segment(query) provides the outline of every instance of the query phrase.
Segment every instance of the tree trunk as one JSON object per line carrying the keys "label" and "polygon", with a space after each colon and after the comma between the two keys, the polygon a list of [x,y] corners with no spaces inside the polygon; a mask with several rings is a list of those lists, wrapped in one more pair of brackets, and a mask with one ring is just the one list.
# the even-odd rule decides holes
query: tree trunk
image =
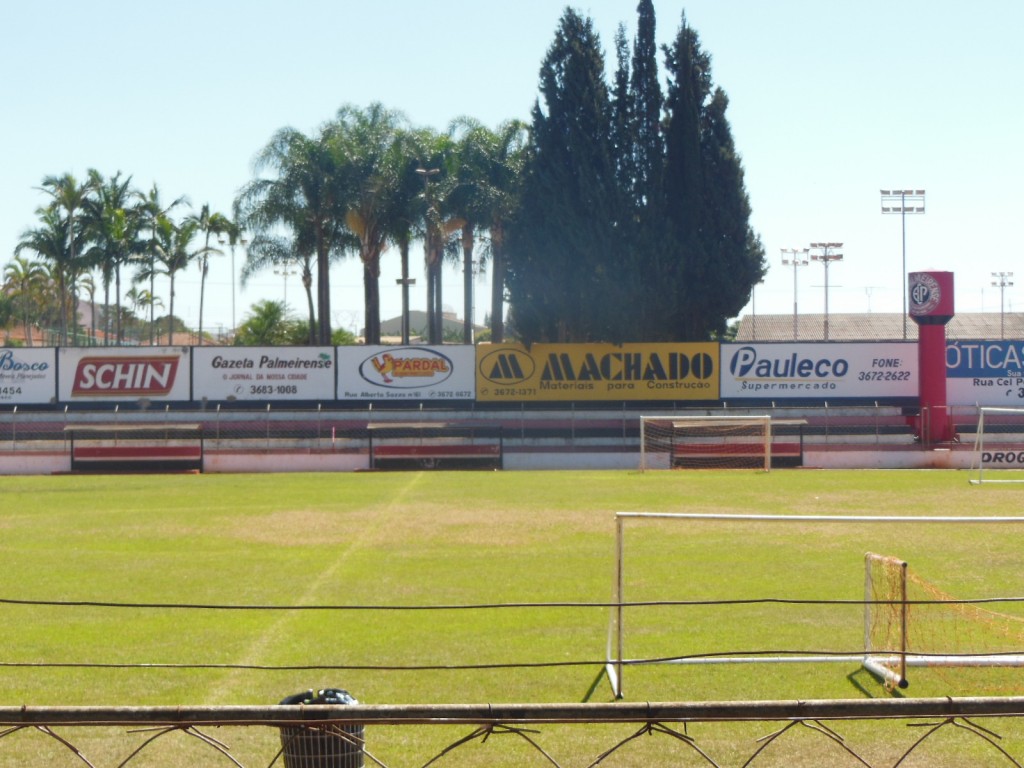
{"label": "tree trunk", "polygon": [[491,342],[496,344],[504,342],[504,324],[503,319],[505,274],[506,268],[504,249],[504,234],[502,228],[492,226],[491,233],[491,246],[492,256],[491,263],[492,277],[490,321],[491,325]]}
{"label": "tree trunk", "polygon": [[463,227],[462,236],[464,283],[464,319],[463,344],[472,345],[474,341],[473,334],[474,287],[473,262],[474,236],[474,228],[472,224],[467,224]]}
{"label": "tree trunk", "polygon": [[369,259],[364,262],[364,292],[365,314],[365,327],[364,340],[367,345],[380,345],[379,281],[378,272],[373,261]]}

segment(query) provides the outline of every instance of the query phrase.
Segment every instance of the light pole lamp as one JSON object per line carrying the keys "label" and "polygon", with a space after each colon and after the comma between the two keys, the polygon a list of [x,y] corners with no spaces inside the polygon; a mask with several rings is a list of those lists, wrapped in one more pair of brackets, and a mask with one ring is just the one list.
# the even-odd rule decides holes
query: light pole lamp
{"label": "light pole lamp", "polygon": [[781,249],[782,263],[784,266],[792,265],[793,271],[793,339],[798,340],[798,314],[797,291],[797,268],[801,266],[806,266],[809,262],[809,249],[785,249]]}
{"label": "light pole lamp", "polygon": [[277,266],[274,270],[274,274],[283,277],[283,302],[287,310],[287,291],[288,277],[296,274],[293,260],[286,259],[279,262]]}
{"label": "light pole lamp", "polygon": [[[431,217],[431,203],[429,195],[429,180],[440,172],[440,168],[417,168],[416,172],[424,181],[425,224],[424,244],[429,258]],[[409,280],[407,262],[403,262],[401,283],[402,287],[403,344],[409,344],[409,285],[414,284],[415,280]],[[430,311],[431,307],[428,307],[428,323],[433,322],[432,315]],[[428,295],[431,289],[430,274],[428,270]]]}
{"label": "light pole lamp", "polygon": [[817,242],[810,244],[810,260],[823,263],[824,269],[824,299],[825,303],[824,322],[824,340],[829,341],[829,266],[831,262],[843,260],[844,256],[839,250],[844,244],[840,242]]}
{"label": "light pole lamp", "polygon": [[886,214],[900,214],[902,224],[902,273],[901,278],[903,294],[902,304],[903,324],[903,339],[907,340],[907,281],[908,283],[906,260],[906,225],[905,220],[907,214],[925,214],[925,189],[881,189],[881,213]]}
{"label": "light pole lamp", "polygon": [[1013,286],[1013,282],[1009,278],[1013,278],[1013,272],[991,272],[993,280],[991,286],[1000,288],[1000,340],[1005,339],[1005,304],[1004,300],[1005,292],[1005,288]]}
{"label": "light pole lamp", "polygon": [[228,244],[230,249],[231,289],[231,326],[232,333],[233,335],[237,328],[236,319],[236,277],[235,254],[236,243],[244,248],[248,243],[248,239],[240,235],[242,230],[238,229],[228,234],[228,238],[220,237],[219,242],[220,245]]}

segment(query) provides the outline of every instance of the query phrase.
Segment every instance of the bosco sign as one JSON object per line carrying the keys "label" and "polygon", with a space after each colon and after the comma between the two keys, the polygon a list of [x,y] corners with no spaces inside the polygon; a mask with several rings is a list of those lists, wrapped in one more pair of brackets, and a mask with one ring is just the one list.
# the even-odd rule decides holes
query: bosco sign
{"label": "bosco sign", "polygon": [[57,390],[55,350],[51,348],[45,349],[7,348],[0,351],[0,404],[50,403],[55,399]]}
{"label": "bosco sign", "polygon": [[517,344],[481,345],[477,346],[477,400],[494,402],[544,401],[689,400],[716,400],[719,395],[718,366],[718,345],[714,343],[692,343],[688,344],[573,344],[557,345],[539,344],[526,348]]}

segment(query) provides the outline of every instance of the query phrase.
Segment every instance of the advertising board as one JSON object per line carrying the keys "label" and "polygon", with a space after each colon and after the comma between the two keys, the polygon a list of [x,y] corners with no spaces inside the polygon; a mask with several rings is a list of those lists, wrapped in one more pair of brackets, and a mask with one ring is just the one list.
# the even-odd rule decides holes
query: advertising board
{"label": "advertising board", "polygon": [[893,398],[913,398],[918,396],[918,368],[916,343],[774,343],[722,344],[721,399],[751,398],[777,400],[792,399],[868,398],[878,400]]}
{"label": "advertising board", "polygon": [[1024,407],[1024,341],[969,341],[961,340],[948,342],[946,348],[947,401],[949,405],[970,405],[1016,407]]}
{"label": "advertising board", "polygon": [[191,377],[189,347],[103,348],[89,348],[59,348],[58,397],[64,402],[112,401],[118,400],[189,401]]}
{"label": "advertising board", "polygon": [[477,400],[483,402],[578,401],[665,400],[716,400],[719,395],[719,345],[715,343],[652,344],[536,344],[529,348],[516,344],[482,345],[477,346]]}
{"label": "advertising board", "polygon": [[333,401],[335,396],[335,349],[330,347],[203,347],[193,348],[193,399],[246,401],[289,400]]}
{"label": "advertising board", "polygon": [[472,400],[475,396],[474,375],[475,351],[472,345],[432,346],[358,346],[337,348],[338,380],[337,391],[339,400]]}
{"label": "advertising board", "polygon": [[56,350],[52,348],[37,349],[27,348],[5,348],[0,351],[0,404],[45,404],[55,400],[57,392]]}

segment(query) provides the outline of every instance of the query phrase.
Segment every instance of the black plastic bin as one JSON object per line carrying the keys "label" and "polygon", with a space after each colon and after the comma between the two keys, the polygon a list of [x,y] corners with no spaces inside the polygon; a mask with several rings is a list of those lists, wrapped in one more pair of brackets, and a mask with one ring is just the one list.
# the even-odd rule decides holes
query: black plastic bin
{"label": "black plastic bin", "polygon": [[[330,723],[319,725],[281,726],[282,753],[285,768],[362,768],[364,764],[364,725],[342,726]],[[290,696],[281,701],[281,705],[354,705],[359,703],[347,691],[336,689],[324,689],[317,692],[310,690]]]}

